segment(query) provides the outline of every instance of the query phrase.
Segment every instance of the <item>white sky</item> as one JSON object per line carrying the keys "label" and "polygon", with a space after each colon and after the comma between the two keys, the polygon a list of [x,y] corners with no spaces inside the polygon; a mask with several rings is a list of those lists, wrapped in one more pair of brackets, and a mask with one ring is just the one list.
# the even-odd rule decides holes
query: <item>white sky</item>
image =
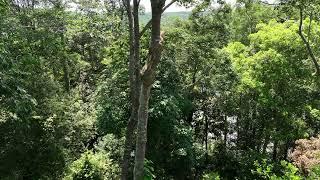
{"label": "white sky", "polygon": [[[172,5],[165,11],[168,12],[174,12],[185,11],[189,11],[193,8],[186,9],[185,7],[182,7],[178,6],[176,3]],[[139,3],[145,7],[146,11],[146,12],[150,12],[151,10],[150,0],[141,0],[141,2]],[[235,4],[236,0],[225,0],[229,3]],[[278,0],[265,0],[268,1],[269,3],[273,3]],[[166,0],[167,3],[171,2],[169,1],[171,0]]]}

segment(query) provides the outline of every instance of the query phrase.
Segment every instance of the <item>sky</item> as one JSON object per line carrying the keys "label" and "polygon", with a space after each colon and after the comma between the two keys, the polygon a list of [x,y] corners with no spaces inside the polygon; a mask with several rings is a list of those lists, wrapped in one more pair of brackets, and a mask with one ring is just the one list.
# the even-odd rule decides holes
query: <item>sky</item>
{"label": "sky", "polygon": [[[176,5],[178,4],[176,3],[172,5],[165,11],[168,12],[173,12],[186,11],[190,11],[192,8],[187,9],[187,8]],[[150,0],[141,0],[141,2],[140,3],[145,7],[146,11],[146,12],[150,12],[151,10]],[[237,0],[226,0],[230,2],[234,2]],[[171,2],[170,0],[166,0],[167,3]]]}
{"label": "sky", "polygon": [[[166,11],[167,12],[174,12],[185,11],[189,11],[193,8],[186,9],[185,7],[182,7],[178,6],[175,2],[175,4],[169,7]],[[141,2],[140,3],[145,7],[146,11],[146,12],[150,12],[151,10],[150,0],[141,0]],[[227,0],[228,3],[231,3],[233,4],[237,1],[235,0]],[[273,3],[277,0],[265,0],[268,1],[269,3]],[[167,3],[171,2],[169,1],[171,0],[167,0]]]}

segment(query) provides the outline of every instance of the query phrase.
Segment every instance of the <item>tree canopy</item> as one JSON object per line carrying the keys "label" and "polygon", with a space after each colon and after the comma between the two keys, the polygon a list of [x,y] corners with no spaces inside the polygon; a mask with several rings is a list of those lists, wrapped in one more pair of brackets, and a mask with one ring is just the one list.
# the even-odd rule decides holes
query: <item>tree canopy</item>
{"label": "tree canopy", "polygon": [[[133,180],[152,179],[297,179],[320,179],[319,137],[320,129],[320,73],[319,69],[320,49],[320,2],[316,0],[281,0],[273,2],[256,0],[239,0],[231,5],[228,1],[158,0],[150,1],[151,12],[146,12],[140,0],[71,1],[67,0],[0,0],[0,179],[90,179],[94,180],[111,179]],[[165,12],[172,5],[189,7],[187,12]]]}

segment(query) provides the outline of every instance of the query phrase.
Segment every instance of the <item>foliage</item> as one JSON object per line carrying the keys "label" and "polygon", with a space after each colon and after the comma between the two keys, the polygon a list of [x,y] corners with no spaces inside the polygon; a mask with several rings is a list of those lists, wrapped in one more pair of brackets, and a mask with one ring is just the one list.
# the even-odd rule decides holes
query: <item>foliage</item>
{"label": "foliage", "polygon": [[312,167],[308,176],[308,179],[318,179],[316,178],[320,177],[320,170],[319,165],[316,165]]}
{"label": "foliage", "polygon": [[144,180],[151,180],[156,179],[156,176],[154,174],[154,170],[152,161],[147,160],[145,161],[144,172]]}
{"label": "foliage", "polygon": [[209,172],[211,173],[204,174],[202,179],[205,180],[220,180],[219,174],[215,172]]}
{"label": "foliage", "polygon": [[256,171],[254,171],[252,172],[258,174],[261,178],[265,179],[280,180],[302,180],[303,178],[298,173],[298,168],[297,168],[292,164],[285,161],[282,161],[280,162],[281,166],[282,169],[280,174],[275,174],[274,170],[274,166],[272,164],[268,164],[266,160],[263,160],[260,164],[257,160],[255,163],[256,168],[257,167]]}
{"label": "foliage", "polygon": [[95,148],[98,152],[108,153],[109,157],[115,161],[118,160],[118,161],[122,158],[124,143],[124,138],[118,139],[116,138],[114,134],[107,134],[101,138]]}
{"label": "foliage", "polygon": [[[299,10],[303,10],[303,33],[314,52],[316,59],[320,57],[319,45],[320,39],[319,2],[308,0],[283,0],[275,6],[259,0],[239,0],[232,5],[223,0],[215,1],[205,0],[201,1],[181,0],[177,4],[192,7],[191,12],[173,12],[163,15],[161,30],[165,31],[161,58],[152,89],[148,113],[149,117],[145,167],[145,179],[319,179],[319,138],[309,138],[318,136],[320,132],[320,108],[319,79],[313,74],[314,68],[305,46],[298,33]],[[112,0],[96,1],[50,1],[44,0],[12,1],[0,0],[0,179],[117,179],[124,150],[126,126],[130,117],[130,82],[128,66],[129,40],[127,12],[121,1]],[[150,39],[149,28],[140,38],[140,63],[148,62]],[[147,12],[140,16],[141,29],[150,17]],[[134,164],[130,161],[130,172]],[[182,18],[173,19],[174,15]]]}
{"label": "foliage", "polygon": [[266,6],[261,4],[261,1],[257,0],[238,0],[235,6],[236,6],[232,16],[232,20],[231,24],[233,28],[231,32],[233,41],[237,41],[241,42],[245,44],[248,44],[249,40],[248,38],[250,34],[255,33],[258,31],[258,30],[256,25],[262,23],[267,23],[272,19],[277,18],[279,15],[278,11],[270,6]]}
{"label": "foliage", "polygon": [[111,159],[108,156],[108,154],[99,153],[95,153],[88,151],[84,153],[83,153],[80,158],[72,163],[69,167],[64,178],[65,180],[69,179],[78,180],[82,179],[99,180],[116,179],[119,175],[119,167],[113,163]]}

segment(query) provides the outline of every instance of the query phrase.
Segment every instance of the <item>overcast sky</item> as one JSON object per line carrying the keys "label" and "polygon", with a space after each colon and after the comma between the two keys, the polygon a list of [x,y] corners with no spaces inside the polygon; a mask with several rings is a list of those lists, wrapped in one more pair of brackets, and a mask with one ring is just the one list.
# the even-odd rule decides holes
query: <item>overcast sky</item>
{"label": "overcast sky", "polygon": [[[185,11],[189,11],[192,9],[187,9],[183,7],[180,7],[176,4],[175,4],[171,6],[165,11],[168,12],[172,12]],[[145,7],[146,11],[146,12],[150,12],[151,10],[150,0],[141,0],[141,4]],[[234,3],[237,1],[235,0],[227,0],[227,2],[235,4]],[[273,3],[277,0],[267,0],[268,2]],[[167,0],[167,3],[171,1]]]}

